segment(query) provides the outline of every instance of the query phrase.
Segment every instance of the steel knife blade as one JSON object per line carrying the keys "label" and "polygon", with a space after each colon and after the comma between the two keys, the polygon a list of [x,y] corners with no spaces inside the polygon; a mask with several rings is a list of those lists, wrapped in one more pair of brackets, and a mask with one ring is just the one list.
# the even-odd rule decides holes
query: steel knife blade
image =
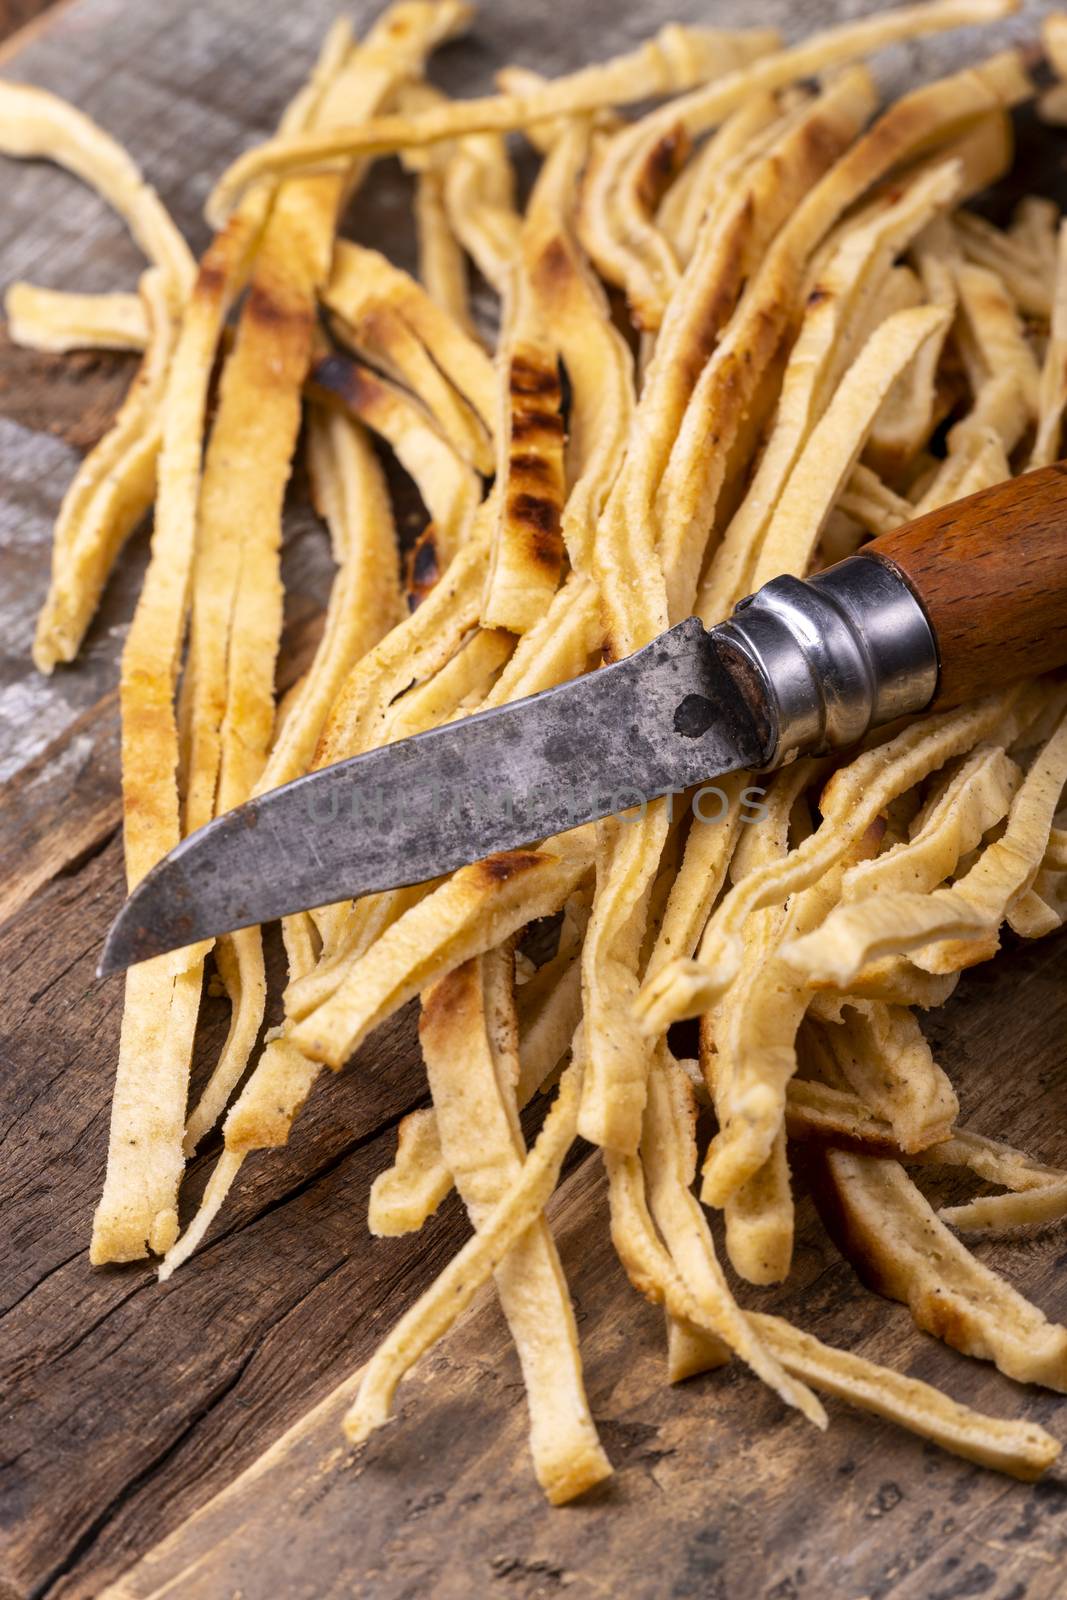
{"label": "steel knife blade", "polygon": [[131,895],[109,933],[100,969],[102,975],[217,934],[318,906],[430,879],[493,853],[539,842],[573,827],[761,761],[769,734],[758,705],[748,703],[716,639],[691,617],[633,655],[572,682],[323,768],[224,814],[191,835],[146,875]]}

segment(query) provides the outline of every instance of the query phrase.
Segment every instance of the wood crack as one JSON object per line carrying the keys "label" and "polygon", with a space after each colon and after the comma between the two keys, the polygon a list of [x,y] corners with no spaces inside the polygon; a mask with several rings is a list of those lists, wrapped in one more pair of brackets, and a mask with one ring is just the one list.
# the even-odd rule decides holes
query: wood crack
{"label": "wood crack", "polygon": [[220,1383],[205,1402],[193,1411],[176,1437],[164,1448],[106,1504],[78,1538],[67,1553],[27,1595],[27,1600],[39,1600],[66,1575],[70,1574],[96,1541],[107,1524],[128,1500],[155,1475],[180,1448],[187,1438],[238,1383],[257,1352],[258,1342],[231,1375]]}
{"label": "wood crack", "polygon": [[121,833],[123,825],[121,818],[101,831],[99,836],[89,841],[82,850],[56,869],[51,878],[44,880],[38,889],[46,887],[50,883],[75,877],[106,851],[116,837]]}
{"label": "wood crack", "polygon": [[58,983],[89,954],[95,944],[99,942],[97,935],[90,942],[78,949],[73,957],[39,989],[33,992],[27,997],[29,1007],[36,1007],[54,986]]}
{"label": "wood crack", "polygon": [[[144,1289],[155,1282],[154,1277],[145,1277],[135,1283],[129,1292],[112,1302],[95,1318],[79,1329],[77,1336],[48,1352],[47,1364],[53,1365],[77,1350],[124,1305]],[[39,1368],[33,1362],[26,1360],[12,1368],[9,1381],[11,1386]]]}
{"label": "wood crack", "polygon": [[86,1246],[80,1244],[77,1249],[52,1266],[34,1283],[0,1313],[0,1321],[9,1316],[28,1298],[73,1260],[85,1252]]}
{"label": "wood crack", "polygon": [[[70,1070],[70,1064],[64,1061],[59,1068],[39,1086],[28,1102],[21,1107],[0,1134],[0,1148],[4,1145],[14,1131],[41,1098],[45,1096],[55,1083]],[[0,1190],[0,1203],[7,1196]]]}
{"label": "wood crack", "polygon": [[351,1156],[395,1129],[404,1118],[417,1110],[429,1105],[429,1094],[425,1092],[337,1151],[331,1158],[290,1189],[268,1201],[253,1215],[239,1220],[215,1234],[210,1235],[197,1251],[195,1259],[201,1259],[214,1248],[256,1223],[278,1211],[305,1194],[321,1180],[329,1176]]}
{"label": "wood crack", "polygon": [[192,1414],[177,1436],[143,1469],[116,1493],[81,1536],[64,1559],[26,1600],[40,1600],[65,1577],[74,1575],[77,1567],[99,1539],[109,1524],[130,1500],[149,1485],[151,1480],[182,1448],[192,1435],[238,1385],[266,1343],[300,1308],[306,1300],[348,1264],[343,1260],[334,1263],[306,1287],[278,1321],[262,1331],[231,1375],[217,1386],[205,1403]]}

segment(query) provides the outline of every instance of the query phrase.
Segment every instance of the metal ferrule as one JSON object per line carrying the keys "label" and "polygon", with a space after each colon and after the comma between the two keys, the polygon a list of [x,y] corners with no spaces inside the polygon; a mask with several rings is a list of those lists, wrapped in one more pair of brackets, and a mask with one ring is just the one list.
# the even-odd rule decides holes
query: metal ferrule
{"label": "metal ferrule", "polygon": [[739,651],[762,683],[772,726],[772,746],[765,765],[775,767],[803,753],[821,753],[856,743],[872,727],[925,709],[933,699],[939,675],[936,642],[925,613],[903,578],[886,562],[863,554],[851,557],[808,580],[780,576],[740,603],[729,621],[714,630],[717,639]]}

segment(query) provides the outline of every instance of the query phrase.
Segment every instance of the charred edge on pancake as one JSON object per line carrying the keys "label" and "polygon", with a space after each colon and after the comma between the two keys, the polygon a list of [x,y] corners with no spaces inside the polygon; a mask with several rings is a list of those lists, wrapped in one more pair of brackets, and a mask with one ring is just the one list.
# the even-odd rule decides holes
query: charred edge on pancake
{"label": "charred edge on pancake", "polygon": [[554,364],[550,365],[539,362],[517,352],[512,357],[509,368],[509,390],[512,397],[539,396],[555,396],[558,403],[560,391],[559,377]]}
{"label": "charred edge on pancake", "polygon": [[193,294],[198,297],[213,298],[225,288],[237,263],[233,257],[233,246],[247,230],[247,224],[238,211],[232,215],[219,233],[213,238],[198,265],[197,276]]}
{"label": "charred edge on pancake", "polygon": [[546,436],[551,439],[562,438],[563,432],[563,420],[558,411],[550,411],[522,406],[513,410],[510,420],[511,440],[529,440],[536,435]]}
{"label": "charred edge on pancake", "polygon": [[215,251],[209,251],[200,262],[193,294],[198,298],[213,299],[225,288],[229,278],[229,272],[225,264],[217,259]]}
{"label": "charred edge on pancake", "polygon": [[414,612],[440,580],[441,572],[436,542],[436,532],[434,524],[429,522],[405,558],[405,585],[409,610]]}
{"label": "charred edge on pancake", "polygon": [[557,500],[526,493],[520,493],[508,498],[508,519],[524,531],[526,548],[537,563],[555,572],[562,558],[563,548],[560,530],[560,512]]}
{"label": "charred edge on pancake", "polygon": [[680,122],[662,135],[646,156],[636,180],[635,189],[642,206],[650,212],[655,209],[671,181],[687,157],[691,148],[691,140]]}
{"label": "charred edge on pancake", "polygon": [[423,997],[419,1025],[419,1036],[423,1038],[437,1028],[452,1022],[469,1010],[471,1001],[475,998],[475,986],[479,961],[474,956],[433,984]]}
{"label": "charred edge on pancake", "polygon": [[548,283],[569,281],[575,275],[575,265],[565,239],[560,235],[555,233],[548,241],[538,256],[535,266],[535,274],[540,281]]}
{"label": "charred edge on pancake", "polygon": [[690,340],[679,354],[677,365],[684,374],[688,387],[692,389],[715,349],[722,331],[738,302],[744,283],[741,267],[745,251],[755,220],[755,202],[750,192],[746,196],[730,230],[730,243],[724,254],[730,264],[726,272],[721,275],[714,293]]}
{"label": "charred edge on pancake", "polygon": [[521,451],[511,455],[509,459],[509,470],[512,478],[533,479],[546,483],[552,488],[558,487],[559,475],[555,465],[543,455],[530,451]]}
{"label": "charred edge on pancake", "polygon": [[969,1354],[974,1348],[978,1327],[977,1320],[945,1295],[937,1294],[928,1290],[909,1302],[909,1308],[917,1324],[951,1347]]}
{"label": "charred edge on pancake", "polygon": [[305,303],[300,301],[289,301],[273,292],[262,282],[254,281],[249,289],[243,313],[252,321],[264,327],[274,328],[299,325],[310,322],[310,312]]}
{"label": "charred edge on pancake", "polygon": [[498,886],[521,874],[531,871],[546,863],[546,856],[536,851],[517,850],[492,854],[468,869],[476,881],[488,888]]}
{"label": "charred edge on pancake", "polygon": [[805,157],[820,173],[830,168],[853,137],[851,131],[837,126],[834,120],[826,117],[814,119],[802,125],[799,134]]}
{"label": "charred edge on pancake", "polygon": [[377,301],[373,301],[360,310],[356,318],[349,323],[356,343],[378,344],[387,350],[395,337],[398,318],[392,308]]}
{"label": "charred edge on pancake", "polygon": [[342,355],[334,353],[314,363],[309,376],[309,383],[313,390],[320,392],[320,397],[341,402],[355,413],[362,413],[381,400],[384,392],[381,384],[368,369]]}

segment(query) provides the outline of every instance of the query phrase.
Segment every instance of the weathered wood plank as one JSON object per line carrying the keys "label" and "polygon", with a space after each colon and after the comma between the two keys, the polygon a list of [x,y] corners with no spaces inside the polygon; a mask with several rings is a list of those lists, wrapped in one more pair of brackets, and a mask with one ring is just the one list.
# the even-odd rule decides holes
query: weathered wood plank
{"label": "weathered wood plank", "polygon": [[24,47],[31,26],[40,27],[44,25],[44,15],[54,0],[0,0],[0,39],[6,42],[4,47],[13,50]]}
{"label": "weathered wood plank", "polygon": [[82,863],[89,854],[102,847],[121,824],[119,741],[115,697],[112,693],[77,719],[58,741],[25,766],[0,791],[0,923],[7,921],[44,883]]}

